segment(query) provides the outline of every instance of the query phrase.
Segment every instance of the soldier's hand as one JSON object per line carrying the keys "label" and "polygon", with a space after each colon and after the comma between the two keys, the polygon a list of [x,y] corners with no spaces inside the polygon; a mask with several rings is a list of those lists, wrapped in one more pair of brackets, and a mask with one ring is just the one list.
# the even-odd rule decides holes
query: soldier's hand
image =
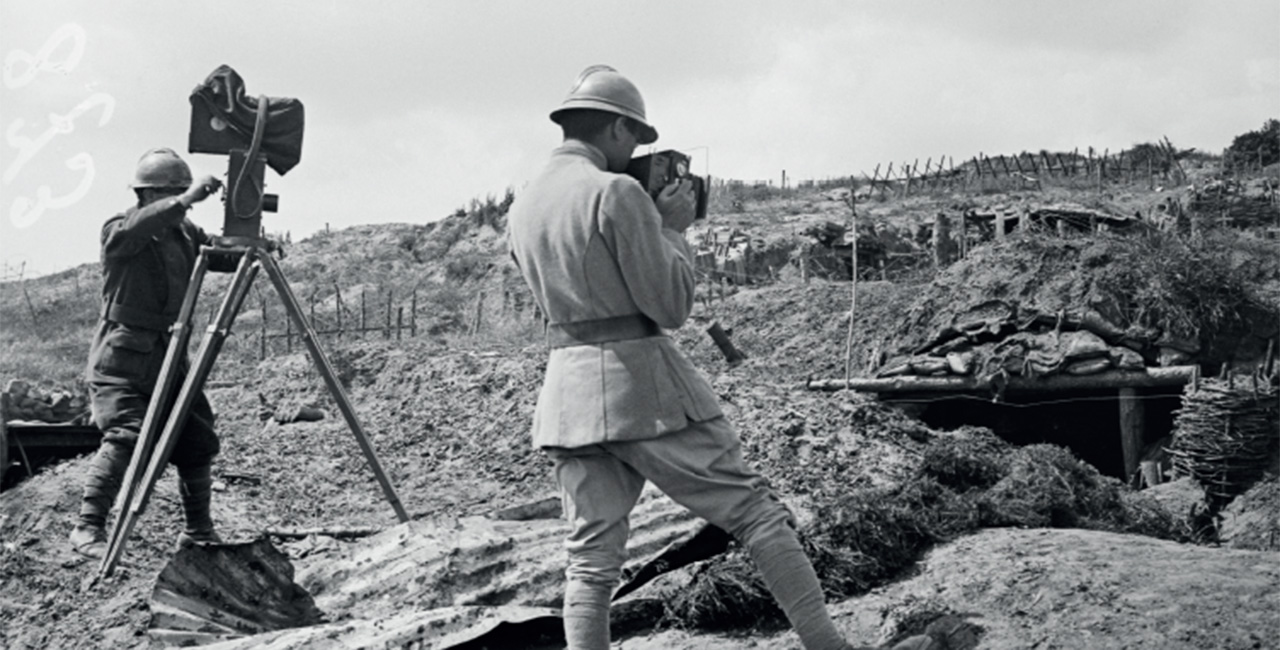
{"label": "soldier's hand", "polygon": [[663,226],[682,234],[694,220],[696,212],[696,198],[693,191],[693,183],[688,178],[673,182],[665,187],[655,200],[655,204],[662,217]]}
{"label": "soldier's hand", "polygon": [[213,175],[205,175],[192,184],[184,193],[185,201],[188,205],[200,202],[204,200],[217,191],[222,185],[221,181]]}

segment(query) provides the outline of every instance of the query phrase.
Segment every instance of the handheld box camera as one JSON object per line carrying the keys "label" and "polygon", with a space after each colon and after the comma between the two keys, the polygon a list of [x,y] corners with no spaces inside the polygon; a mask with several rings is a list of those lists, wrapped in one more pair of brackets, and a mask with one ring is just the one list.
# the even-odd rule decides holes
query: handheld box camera
{"label": "handheld box camera", "polygon": [[229,238],[261,239],[263,235],[261,221],[263,212],[277,212],[278,195],[265,193],[265,167],[269,166],[282,176],[299,163],[304,125],[304,110],[301,101],[290,98],[247,97],[242,79],[231,67],[222,64],[193,90],[190,96],[192,110],[188,146],[188,152],[229,155],[230,159],[224,194],[225,212],[223,236]]}
{"label": "handheld box camera", "polygon": [[695,220],[705,219],[707,207],[708,189],[706,180],[690,173],[691,157],[675,150],[668,150],[633,158],[626,169],[627,174],[637,179],[650,195],[656,198],[663,188],[675,180],[687,179],[692,181],[696,197]]}

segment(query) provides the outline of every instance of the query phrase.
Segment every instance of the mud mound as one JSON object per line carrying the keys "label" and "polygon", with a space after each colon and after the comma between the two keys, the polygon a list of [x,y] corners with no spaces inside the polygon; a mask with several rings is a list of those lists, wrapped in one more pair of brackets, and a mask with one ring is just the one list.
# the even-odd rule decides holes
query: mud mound
{"label": "mud mound", "polygon": [[[828,598],[843,599],[887,584],[922,557],[928,549],[984,527],[1076,527],[1133,533],[1185,541],[1183,525],[1154,500],[1134,492],[1073,457],[1067,450],[1045,444],[1011,449],[981,433],[967,432],[961,437],[939,440],[925,453],[913,480],[888,488],[859,488],[856,480],[827,483],[820,499],[814,501],[814,518],[801,531]],[[673,623],[693,629],[718,630],[781,626],[784,620],[745,554],[741,550],[708,563],[688,585],[668,595],[666,615]]]}
{"label": "mud mound", "polygon": [[975,249],[968,257],[948,268],[922,291],[895,328],[892,344],[902,355],[924,347],[978,306],[994,300],[1048,314],[1091,312],[1131,338],[1150,346],[1161,340],[1185,341],[1201,363],[1220,363],[1238,355],[1236,349],[1248,347],[1251,354],[1259,356],[1267,338],[1275,336],[1274,324],[1280,314],[1255,288],[1276,274],[1271,259],[1278,253],[1274,244],[1223,231],[1197,239],[1184,239],[1158,232],[1134,236],[1105,235],[1072,239],[1031,232]]}
{"label": "mud mound", "polygon": [[[731,332],[733,340],[752,360],[744,370],[735,370],[733,374],[750,374],[752,366],[768,366],[770,382],[785,381],[799,384],[809,377],[843,377],[848,336],[851,293],[850,283],[813,280],[809,283],[767,287],[739,292],[723,302],[717,302],[695,313],[697,327],[686,327],[677,334],[682,344],[701,368],[713,373],[721,372],[725,365],[724,359],[701,330],[715,320]],[[857,291],[852,350],[853,374],[857,376],[879,365],[879,356],[897,343],[892,337],[903,312],[919,294],[920,287],[886,282],[860,282]]]}
{"label": "mud mound", "polygon": [[1223,511],[1219,534],[1220,540],[1233,548],[1275,551],[1280,549],[1280,479],[1273,477],[1258,483],[1237,498]]}

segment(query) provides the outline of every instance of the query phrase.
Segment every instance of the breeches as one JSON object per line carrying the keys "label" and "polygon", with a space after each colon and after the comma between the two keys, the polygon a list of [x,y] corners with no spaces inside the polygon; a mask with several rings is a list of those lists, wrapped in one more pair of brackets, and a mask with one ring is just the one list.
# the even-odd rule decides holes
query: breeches
{"label": "breeches", "polygon": [[[113,443],[121,445],[132,451],[139,438],[151,396],[132,385],[90,384],[91,405],[94,422],[103,433],[103,443]],[[197,393],[191,405],[185,424],[177,433],[177,438],[169,462],[178,467],[197,467],[209,465],[220,449],[220,442],[214,430],[214,412],[202,391]],[[167,401],[168,407],[162,413],[155,432],[157,444],[181,386],[181,381],[176,381]]]}
{"label": "breeches", "polygon": [[725,530],[746,546],[794,524],[790,511],[775,497],[764,478],[745,464],[736,430],[722,417],[702,422],[693,422],[685,429],[648,440],[609,442],[577,448],[546,447],[545,451],[555,462],[555,470],[572,530],[565,543],[569,557],[566,579],[615,586],[625,559],[629,527],[628,518],[641,493],[646,479],[694,514]]}

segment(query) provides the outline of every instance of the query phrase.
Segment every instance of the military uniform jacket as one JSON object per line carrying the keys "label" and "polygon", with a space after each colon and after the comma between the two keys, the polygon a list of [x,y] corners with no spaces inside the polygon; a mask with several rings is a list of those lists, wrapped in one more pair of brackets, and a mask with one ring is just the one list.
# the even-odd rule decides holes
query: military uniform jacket
{"label": "military uniform jacket", "polygon": [[[692,254],[682,234],[664,228],[653,201],[633,177],[607,172],[604,154],[591,145],[572,140],[554,151],[548,165],[515,201],[508,216],[509,246],[536,301],[551,324],[573,323],[642,313],[663,328],[678,328],[687,320],[694,303],[695,277]],[[552,349],[534,417],[532,437],[535,446],[576,447],[611,441],[650,439],[685,428],[690,421],[710,420],[722,414],[710,385],[668,336],[658,336]]]}
{"label": "military uniform jacket", "polygon": [[103,276],[103,311],[90,351],[85,377],[90,383],[132,385],[148,393],[154,385],[165,355],[169,326],[176,321],[200,247],[210,242],[209,235],[185,217],[186,209],[175,199],[162,199],[141,208],[134,207],[106,221],[101,232],[101,252]]}

